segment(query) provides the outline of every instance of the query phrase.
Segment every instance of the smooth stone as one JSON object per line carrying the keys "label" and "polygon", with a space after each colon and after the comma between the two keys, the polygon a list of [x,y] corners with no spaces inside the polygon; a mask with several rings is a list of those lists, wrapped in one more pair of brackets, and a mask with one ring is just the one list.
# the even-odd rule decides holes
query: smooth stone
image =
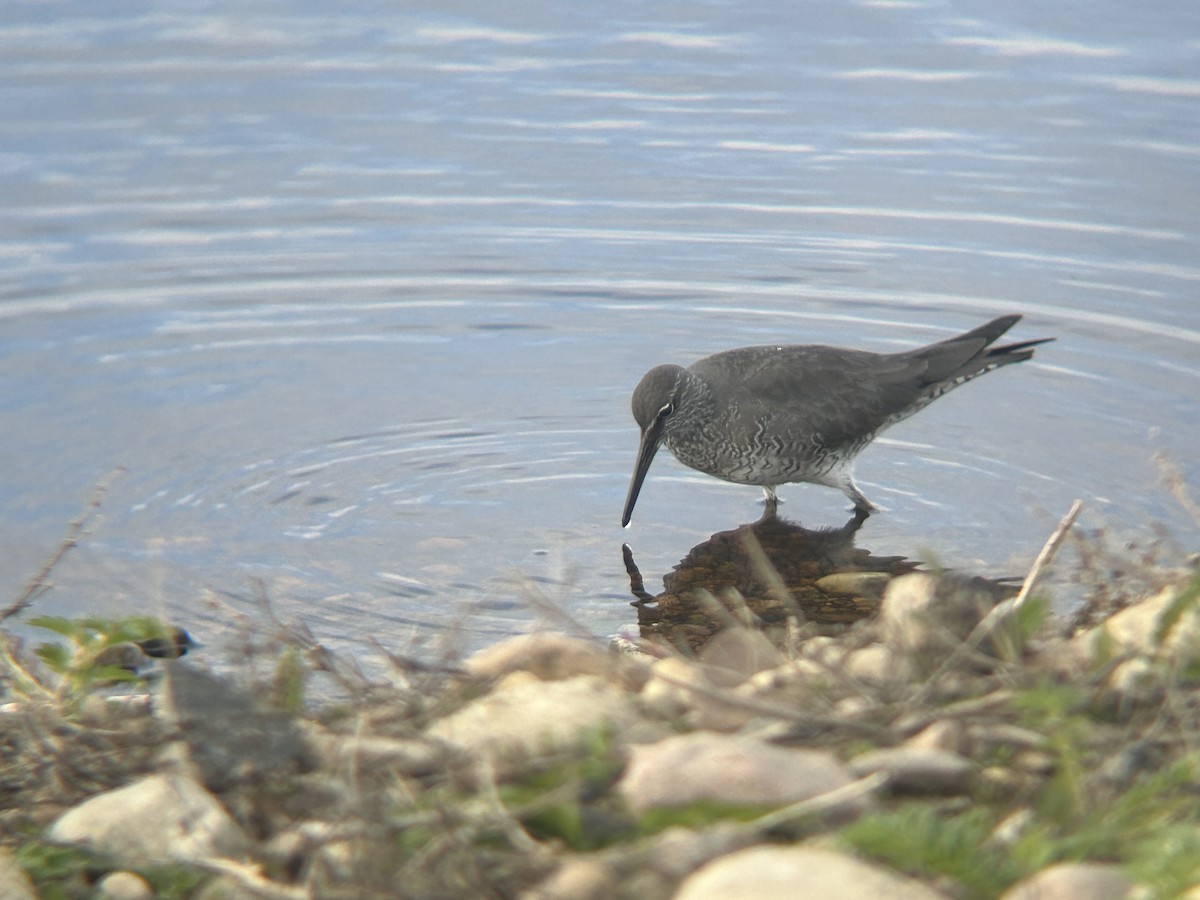
{"label": "smooth stone", "polygon": [[813,585],[824,593],[845,596],[857,596],[875,599],[881,598],[893,577],[885,572],[867,572],[841,572],[828,574],[816,580]]}
{"label": "smooth stone", "polygon": [[910,681],[912,674],[911,667],[906,659],[882,644],[874,644],[849,652],[844,659],[842,667],[847,674],[862,681],[878,684]]}
{"label": "smooth stone", "polygon": [[908,793],[933,794],[958,794],[970,789],[978,769],[972,761],[956,753],[941,749],[901,746],[901,747],[869,751],[849,760],[849,768],[858,778],[881,771],[888,776],[888,787],[893,790]]}
{"label": "smooth stone", "polygon": [[829,850],[797,846],[756,846],[721,857],[696,871],[683,882],[673,900],[795,900],[802,897],[817,900],[947,900],[946,895],[916,881],[844,854]]}
{"label": "smooth stone", "polygon": [[713,686],[706,676],[703,669],[694,663],[679,657],[669,657],[652,663],[650,678],[643,687],[640,696],[644,707],[651,712],[666,717],[678,717],[691,709],[699,692],[689,688],[693,686],[703,690],[712,690]]}
{"label": "smooth stone", "polygon": [[[618,789],[632,810],[640,814],[650,809],[682,807],[703,801],[746,807],[775,807],[805,800],[849,784],[852,779],[846,767],[832,754],[822,751],[780,747],[748,737],[700,732],[670,737],[653,744],[634,746]],[[861,810],[866,803],[858,799],[835,813],[853,814]]]}
{"label": "smooth stone", "polygon": [[432,741],[412,739],[398,739],[374,735],[347,735],[331,733],[317,726],[302,723],[309,745],[325,767],[336,770],[386,769],[411,776],[422,776],[438,771],[446,759],[444,747]]}
{"label": "smooth stone", "polygon": [[222,805],[199,784],[183,776],[155,774],[118,789],[97,795],[61,815],[49,829],[50,838],[60,842],[87,845],[127,863],[151,862],[220,856],[241,857],[247,849],[250,842]]}
{"label": "smooth stone", "polygon": [[610,678],[616,674],[619,660],[603,646],[554,632],[545,632],[508,638],[475,653],[464,662],[463,667],[475,677],[495,680],[516,671],[527,672],[544,681],[556,681],[587,675]]}
{"label": "smooth stone", "polygon": [[711,670],[716,670],[709,675],[713,680],[723,684],[739,683],[759,672],[777,667],[786,661],[782,653],[761,631],[744,628],[727,628],[717,633],[704,645],[699,654],[699,660]]}
{"label": "smooth stone", "polygon": [[957,754],[963,751],[966,741],[966,731],[962,724],[955,720],[942,720],[933,723],[911,737],[905,742],[904,747],[915,750],[934,750],[950,752]]}
{"label": "smooth stone", "polygon": [[1113,864],[1095,863],[1064,863],[1051,866],[1019,882],[1003,894],[1001,900],[1126,900],[1134,895],[1136,884],[1119,866]]}
{"label": "smooth stone", "polygon": [[995,601],[993,594],[960,577],[919,572],[904,575],[893,580],[884,594],[879,617],[883,641],[891,650],[906,654],[942,654],[960,644],[992,608]]}
{"label": "smooth stone", "polygon": [[124,871],[118,871],[107,874],[97,882],[95,889],[95,897],[99,900],[153,900],[157,896],[150,884],[143,878],[135,873]]}
{"label": "smooth stone", "polygon": [[38,894],[32,881],[18,863],[13,853],[6,847],[0,846],[0,900],[38,900]]}
{"label": "smooth stone", "polygon": [[688,716],[688,720],[695,728],[719,731],[735,731],[755,716],[756,712],[738,699],[749,681],[732,690],[718,686],[717,682],[739,681],[742,676],[730,677],[730,670],[716,668],[676,657],[658,661],[652,666],[650,677],[641,693],[642,707],[649,712],[665,718]]}
{"label": "smooth stone", "polygon": [[649,713],[664,718],[686,718],[693,727],[721,731],[736,731],[755,714],[736,700],[737,695],[727,688],[720,688],[709,678],[716,670],[683,658],[669,658],[655,663],[651,677],[641,693],[641,707]]}
{"label": "smooth stone", "polygon": [[751,832],[737,824],[729,822],[715,822],[702,828],[694,829],[678,826],[669,827],[654,837],[647,857],[654,872],[675,883],[702,866],[717,858],[747,847],[757,842]]}
{"label": "smooth stone", "polygon": [[560,681],[517,683],[477,699],[455,712],[433,723],[427,730],[427,735],[471,754],[488,753],[503,760],[516,761],[545,751],[571,746],[600,729],[619,734],[634,724],[635,715],[627,694],[602,679],[592,676],[584,676]]}
{"label": "smooth stone", "polygon": [[823,679],[827,680],[829,676],[828,666],[809,658],[801,658],[786,663],[773,669],[769,669],[756,673],[745,684],[758,692],[769,692],[807,689],[810,685],[821,684]]}
{"label": "smooth stone", "polygon": [[1154,661],[1146,656],[1135,656],[1117,664],[1110,674],[1107,682],[1109,686],[1123,694],[1143,697],[1149,700],[1155,700],[1161,697],[1165,688],[1165,677],[1160,667],[1155,666]]}
{"label": "smooth stone", "polygon": [[1182,654],[1188,659],[1200,642],[1200,606],[1192,603],[1166,631],[1165,635],[1160,635],[1177,599],[1188,587],[1188,582],[1172,585],[1113,614],[1102,623],[1075,637],[1070,644],[1089,659],[1103,652],[1109,655],[1129,654],[1172,658]]}
{"label": "smooth stone", "polygon": [[599,860],[582,858],[571,858],[562,862],[552,874],[535,887],[520,894],[520,900],[607,900],[615,895],[617,886],[616,875],[609,866]]}
{"label": "smooth stone", "polygon": [[1008,747],[1020,749],[1045,749],[1050,745],[1050,741],[1043,733],[1021,726],[1005,723],[996,723],[971,727],[968,731],[969,738],[972,744],[986,748]]}

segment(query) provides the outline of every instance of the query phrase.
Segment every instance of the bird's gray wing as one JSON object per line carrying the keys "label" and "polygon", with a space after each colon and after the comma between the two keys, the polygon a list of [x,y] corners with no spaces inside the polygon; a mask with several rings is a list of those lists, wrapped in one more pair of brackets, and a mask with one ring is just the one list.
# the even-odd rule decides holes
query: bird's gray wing
{"label": "bird's gray wing", "polygon": [[916,401],[927,382],[928,361],[911,354],[887,354],[820,346],[749,347],[721,353],[696,363],[691,369],[713,387],[719,403],[736,405],[739,415],[787,440],[808,442],[814,440],[826,446],[838,446],[871,435]]}

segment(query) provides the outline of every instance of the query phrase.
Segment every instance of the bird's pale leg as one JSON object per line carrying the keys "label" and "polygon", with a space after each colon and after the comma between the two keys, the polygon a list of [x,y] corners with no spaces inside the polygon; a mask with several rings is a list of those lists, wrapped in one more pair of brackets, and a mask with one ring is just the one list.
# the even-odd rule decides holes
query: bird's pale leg
{"label": "bird's pale leg", "polygon": [[878,508],[864,496],[851,479],[847,477],[843,482],[838,485],[845,495],[851,499],[854,504],[855,512],[865,518]]}
{"label": "bird's pale leg", "polygon": [[776,486],[763,486],[765,508],[763,516],[764,519],[769,519],[777,516],[777,507],[779,503]]}

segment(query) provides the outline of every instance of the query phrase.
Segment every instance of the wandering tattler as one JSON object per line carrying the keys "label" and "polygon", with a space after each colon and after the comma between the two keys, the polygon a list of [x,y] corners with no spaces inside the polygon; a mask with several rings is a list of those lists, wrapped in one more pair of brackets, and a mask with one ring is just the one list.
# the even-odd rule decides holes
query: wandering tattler
{"label": "wandering tattler", "polygon": [[660,365],[648,371],[632,394],[632,412],[641,430],[640,447],[621,522],[628,525],[644,479],[661,443],[687,466],[734,483],[762,486],[769,503],[776,501],[776,488],[783,483],[809,482],[838,488],[852,500],[857,514],[865,516],[875,509],[852,481],[854,459],[881,431],[908,417],[952,389],[993,369],[1032,358],[1033,348],[1054,338],[990,346],[1022,317],[1009,314],[959,336],[918,349],[886,354],[816,345],[746,347],[713,354],[687,367]]}

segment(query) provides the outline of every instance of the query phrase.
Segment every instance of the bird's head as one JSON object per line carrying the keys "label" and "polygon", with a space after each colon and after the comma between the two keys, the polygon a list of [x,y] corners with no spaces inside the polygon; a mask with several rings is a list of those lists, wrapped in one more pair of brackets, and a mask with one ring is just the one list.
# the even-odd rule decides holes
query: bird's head
{"label": "bird's head", "polygon": [[675,365],[659,365],[645,374],[634,391],[631,404],[634,417],[641,431],[640,442],[635,466],[622,517],[622,526],[627,526],[643,482],[654,456],[663,440],[670,418],[677,408],[684,379],[685,370]]}

